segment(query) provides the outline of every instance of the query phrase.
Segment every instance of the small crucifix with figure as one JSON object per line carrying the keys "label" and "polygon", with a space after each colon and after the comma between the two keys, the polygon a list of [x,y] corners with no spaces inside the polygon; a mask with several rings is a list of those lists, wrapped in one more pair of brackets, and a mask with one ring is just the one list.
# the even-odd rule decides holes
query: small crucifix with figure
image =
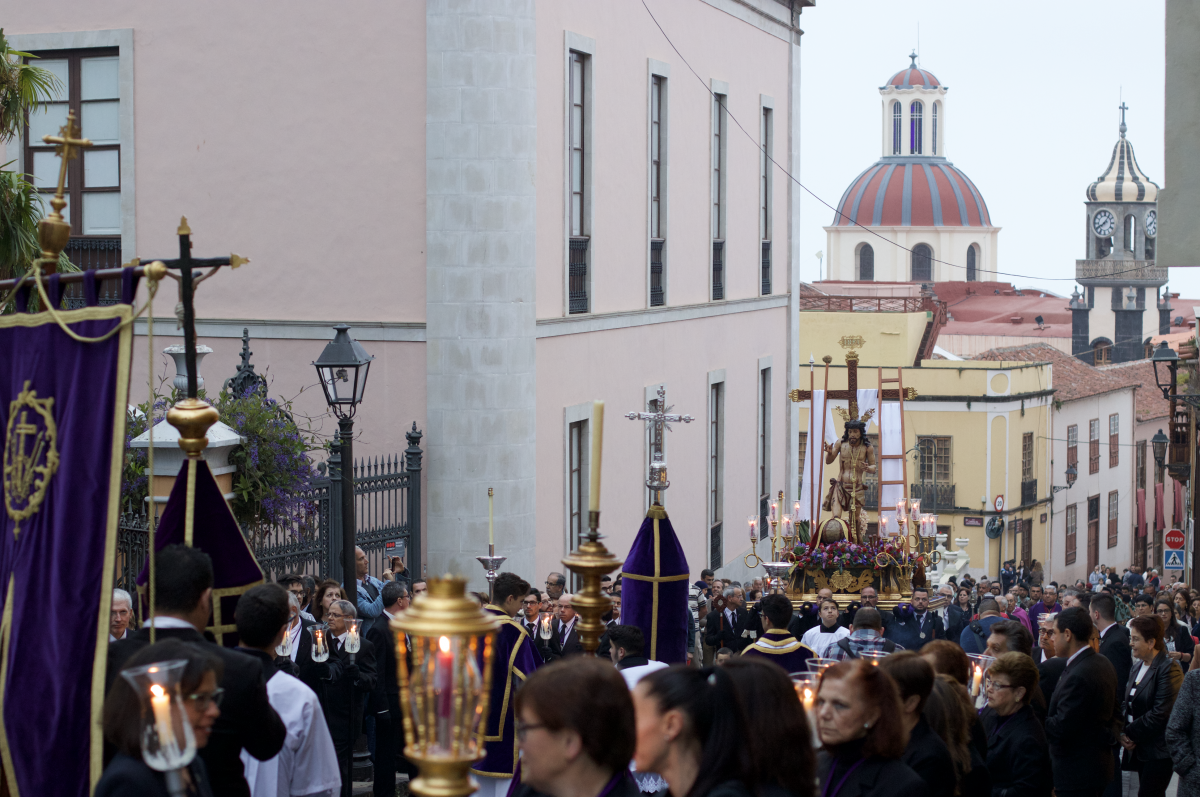
{"label": "small crucifix with figure", "polygon": [[663,458],[663,430],[670,431],[670,423],[689,423],[695,420],[693,416],[670,413],[673,407],[667,406],[665,396],[665,386],[659,386],[657,390],[657,398],[650,401],[647,408],[653,412],[631,412],[624,415],[627,419],[644,421],[651,434],[651,458],[650,475],[645,484],[652,492],[652,505],[661,505],[661,494],[670,486],[666,476],[666,464]]}

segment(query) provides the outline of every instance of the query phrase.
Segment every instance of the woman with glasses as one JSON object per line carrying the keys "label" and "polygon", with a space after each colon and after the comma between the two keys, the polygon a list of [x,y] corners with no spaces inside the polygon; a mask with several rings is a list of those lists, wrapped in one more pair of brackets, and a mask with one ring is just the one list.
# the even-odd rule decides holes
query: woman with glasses
{"label": "woman with glasses", "polygon": [[[142,733],[141,702],[133,687],[125,678],[117,676],[103,704],[102,725],[105,740],[115,748],[116,754],[105,769],[94,793],[96,797],[170,797],[164,774],[153,769],[144,762],[141,749]],[[223,692],[217,685],[223,669],[222,661],[195,644],[169,639],[141,650],[125,663],[126,670],[157,662],[184,660],[187,664],[182,673],[179,687],[188,721],[192,728],[196,750],[203,749],[208,743],[214,722],[220,714],[219,706]],[[202,758],[198,754],[182,772],[186,793],[191,797],[214,797]]]}
{"label": "woman with glasses", "polygon": [[998,657],[990,666],[986,683],[987,705],[980,714],[988,739],[987,765],[992,784],[992,797],[1047,797],[1051,792],[1052,782],[1047,743],[1041,723],[1037,720],[1030,703],[1039,683],[1039,671],[1032,659],[1023,653],[1009,652]]}
{"label": "woman with glasses", "polygon": [[1171,599],[1166,597],[1161,597],[1155,601],[1154,614],[1163,622],[1163,638],[1165,645],[1167,657],[1178,662],[1183,671],[1188,669],[1194,652],[1195,644],[1191,636],[1190,629],[1178,621],[1175,614],[1175,606]]}
{"label": "woman with glasses", "polygon": [[636,735],[634,708],[624,679],[611,665],[594,658],[575,658],[536,669],[516,695],[516,734],[521,753],[521,783],[515,797],[546,795],[550,797],[638,797],[639,789],[627,771],[633,755]]}
{"label": "woman with glasses", "polygon": [[1130,632],[1130,645],[1134,663],[1123,693],[1122,716],[1126,723],[1120,738],[1122,771],[1138,771],[1140,783],[1139,797],[1163,797],[1171,778],[1172,760],[1166,739],[1166,728],[1183,680],[1183,673],[1176,661],[1168,657],[1160,618],[1152,615],[1132,618]]}

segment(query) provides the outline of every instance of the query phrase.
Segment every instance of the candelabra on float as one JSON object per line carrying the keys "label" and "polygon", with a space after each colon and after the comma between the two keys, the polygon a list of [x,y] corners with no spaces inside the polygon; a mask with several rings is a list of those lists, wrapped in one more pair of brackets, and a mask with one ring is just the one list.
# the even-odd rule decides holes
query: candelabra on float
{"label": "candelabra on float", "polygon": [[781,507],[783,503],[783,493],[781,489],[778,494],[778,498],[770,503],[769,513],[769,521],[772,528],[771,541],[771,562],[762,562],[763,568],[769,579],[769,586],[772,593],[784,593],[783,579],[793,565],[779,555],[790,548],[785,541],[790,541],[793,536],[791,529],[793,522],[792,518],[784,516],[783,520],[784,532],[779,531]]}
{"label": "candelabra on float", "polygon": [[[592,421],[588,530],[587,536],[562,563],[582,580],[582,588],[573,595],[572,607],[579,617],[578,629],[585,654],[594,656],[605,628],[601,617],[611,609],[612,601],[600,588],[601,577],[621,566],[623,562],[612,555],[600,541],[599,526],[599,510],[604,401],[594,401]],[[665,465],[658,470],[659,475],[665,482]]]}
{"label": "candelabra on float", "polygon": [[485,577],[489,584],[489,603],[494,603],[494,583],[498,573],[498,569],[502,563],[507,560],[505,556],[495,556],[494,536],[493,505],[494,492],[493,487],[488,487],[488,520],[489,542],[489,555],[476,557],[485,570]]}

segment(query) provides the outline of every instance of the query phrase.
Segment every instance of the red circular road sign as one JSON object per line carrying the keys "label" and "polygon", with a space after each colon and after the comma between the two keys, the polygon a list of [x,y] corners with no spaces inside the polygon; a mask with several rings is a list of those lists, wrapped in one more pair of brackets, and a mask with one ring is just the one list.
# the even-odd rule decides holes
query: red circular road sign
{"label": "red circular road sign", "polygon": [[1179,550],[1184,548],[1185,542],[1185,535],[1181,530],[1175,529],[1170,529],[1164,536],[1164,543],[1168,549]]}

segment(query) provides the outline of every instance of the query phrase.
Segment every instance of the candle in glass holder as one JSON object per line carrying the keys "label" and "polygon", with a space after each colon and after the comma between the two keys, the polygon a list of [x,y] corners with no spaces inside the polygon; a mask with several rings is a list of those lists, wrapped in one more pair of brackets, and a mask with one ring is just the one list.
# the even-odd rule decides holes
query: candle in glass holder
{"label": "candle in glass holder", "polygon": [[155,721],[155,728],[158,735],[160,748],[165,748],[175,743],[170,707],[170,695],[160,684],[154,684],[150,687],[151,695],[151,705]]}
{"label": "candle in glass holder", "polygon": [[748,515],[749,536],[752,542],[757,541],[756,529],[758,521],[758,515]]}
{"label": "candle in glass holder", "polygon": [[983,670],[981,665],[976,664],[974,668],[974,673],[972,678],[971,695],[972,699],[978,697],[983,676]]}
{"label": "candle in glass holder", "polygon": [[314,662],[319,663],[327,661],[329,657],[329,650],[324,628],[313,628],[313,635],[312,658]]}
{"label": "candle in glass holder", "polygon": [[880,517],[880,536],[885,537],[890,536],[890,534],[888,522],[889,520],[888,516],[881,514]]}
{"label": "candle in glass holder", "polygon": [[777,503],[773,501],[770,504],[770,512],[769,517],[770,521],[774,522],[776,521]]}
{"label": "candle in glass holder", "polygon": [[921,516],[920,511],[921,499],[911,499],[910,504],[911,512],[914,522],[918,520]]}

